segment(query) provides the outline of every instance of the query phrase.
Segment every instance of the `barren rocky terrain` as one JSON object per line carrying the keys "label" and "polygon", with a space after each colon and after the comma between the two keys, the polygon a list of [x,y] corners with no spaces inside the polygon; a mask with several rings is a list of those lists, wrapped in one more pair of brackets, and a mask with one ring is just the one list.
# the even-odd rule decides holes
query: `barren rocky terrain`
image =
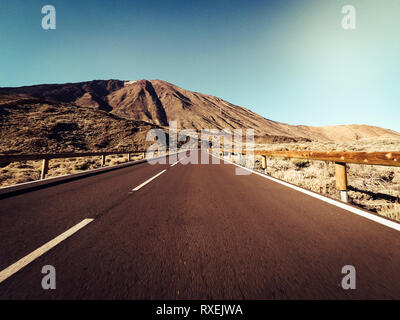
{"label": "barren rocky terrain", "polygon": [[[234,105],[220,98],[183,89],[162,80],[121,81],[117,80],[97,80],[88,82],[9,88],[0,88],[0,153],[35,153],[124,150],[129,151],[145,148],[153,142],[146,141],[146,133],[153,128],[161,128],[168,131],[168,121],[176,121],[179,129],[254,129],[257,148],[272,150],[400,151],[400,133],[387,129],[364,125],[343,125],[323,127],[296,126],[269,120],[244,107]],[[371,166],[349,165],[350,201],[354,204],[394,219],[399,220],[400,173],[398,168]],[[316,161],[269,159],[269,175],[335,198],[339,197],[334,185],[334,170],[332,164]],[[0,163],[0,187],[38,179],[40,174],[40,161],[28,161],[26,162]],[[100,157],[50,160],[49,177],[100,167]],[[116,155],[107,157],[107,164],[114,164],[126,161],[125,157]],[[260,166],[260,159],[256,159],[256,168]]]}
{"label": "barren rocky terrain", "polygon": [[[400,168],[396,167],[347,164],[349,190],[348,194],[350,203],[389,218],[400,221]],[[310,190],[336,199],[340,199],[339,193],[336,189],[334,164],[329,162],[308,160],[276,158],[268,157],[267,173],[273,177],[277,178]],[[292,150],[346,151],[362,151],[371,152],[400,150],[400,140],[364,140],[354,142],[341,143],[329,142],[282,143],[257,145],[256,149],[275,150],[283,151]],[[261,157],[256,156],[254,167],[258,171],[263,172],[261,165]],[[235,162],[248,167],[252,166],[249,160],[242,159]]]}
{"label": "barren rocky terrain", "polygon": [[34,153],[94,151],[105,150],[133,150],[141,148],[147,144],[146,137],[148,130],[159,127],[155,125],[141,121],[123,119],[104,111],[85,107],[78,107],[69,103],[52,104],[36,102],[36,103],[16,102],[0,106],[0,153]]}
{"label": "barren rocky terrain", "polygon": [[198,130],[215,128],[220,129],[254,129],[258,140],[264,142],[283,142],[312,140],[329,141],[351,141],[376,138],[400,139],[400,134],[391,130],[367,125],[345,125],[321,127],[295,126],[267,119],[242,106],[237,106],[217,97],[183,89],[165,81],[155,80],[122,81],[117,80],[97,80],[88,82],[48,85],[42,85],[14,88],[0,88],[0,111],[3,105],[21,103],[45,102],[49,104],[71,103],[77,107],[91,108],[95,110],[101,110],[123,119],[143,121],[161,126],[168,126],[169,121],[177,121],[179,129],[190,128]]}

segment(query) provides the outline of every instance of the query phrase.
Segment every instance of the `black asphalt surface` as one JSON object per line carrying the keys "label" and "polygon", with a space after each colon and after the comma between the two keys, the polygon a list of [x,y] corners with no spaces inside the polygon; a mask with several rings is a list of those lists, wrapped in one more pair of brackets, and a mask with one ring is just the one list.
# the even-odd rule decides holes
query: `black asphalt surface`
{"label": "black asphalt surface", "polygon": [[[228,164],[151,165],[144,163],[14,196],[0,200],[0,271],[86,218],[94,218],[94,221],[0,284],[0,299],[361,299],[400,299],[400,237],[397,231],[257,175],[235,175],[235,166]],[[56,269],[56,290],[43,290],[41,285],[43,265],[53,265]],[[345,290],[341,287],[342,269],[346,265],[353,265],[356,270],[356,290]],[[168,170],[137,191],[131,190],[164,169]]]}

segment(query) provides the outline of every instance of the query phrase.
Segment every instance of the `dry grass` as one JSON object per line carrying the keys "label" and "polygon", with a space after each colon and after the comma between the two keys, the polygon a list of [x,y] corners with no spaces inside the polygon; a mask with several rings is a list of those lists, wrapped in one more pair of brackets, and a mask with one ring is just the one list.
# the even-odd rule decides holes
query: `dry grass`
{"label": "dry grass", "polygon": [[[72,152],[92,152],[123,150],[129,151],[142,149],[151,142],[146,142],[146,135],[149,130],[158,127],[145,122],[122,119],[107,112],[86,107],[79,107],[66,103],[55,104],[18,102],[7,104],[0,104],[0,153],[11,154]],[[27,162],[0,163],[0,187],[36,180],[40,177],[41,161],[25,161]],[[85,157],[87,158],[55,159],[50,161],[48,177],[70,174],[100,167],[100,157]],[[127,161],[127,156],[107,156],[107,166]]]}
{"label": "dry grass", "polygon": [[[381,215],[395,220],[400,221],[400,168],[394,167],[377,166],[350,164],[348,166],[349,200],[353,204],[365,209],[375,212]],[[267,173],[272,176],[318,193],[334,198],[339,199],[339,193],[336,189],[335,184],[335,179],[334,164],[321,161],[273,158],[269,157],[267,160]],[[279,144],[263,145],[257,145],[256,149],[277,150],[295,150],[342,151],[396,151],[400,150],[400,141],[370,141],[366,140],[353,143],[313,142]],[[262,172],[261,161],[261,156],[255,156],[255,169]],[[251,164],[242,160],[240,164],[248,166]]]}
{"label": "dry grass", "polygon": [[139,121],[128,120],[119,118],[104,111],[67,104],[51,105],[41,103],[29,104],[18,104],[12,105],[0,105],[0,153],[46,153],[92,151],[135,150],[137,146],[146,146],[146,133],[157,126]]}
{"label": "dry grass", "polygon": [[[389,218],[400,221],[400,206],[399,202],[400,190],[400,168],[351,164],[348,165],[349,195],[350,202],[362,208],[372,211]],[[324,195],[339,199],[339,194],[335,187],[335,176],[333,163],[318,161],[288,159],[268,158],[268,173],[272,176]],[[360,151],[400,151],[400,141],[369,141],[365,140],[354,143],[312,142],[291,143],[279,144],[257,145],[256,149],[277,150]],[[25,162],[14,162],[0,168],[0,187],[36,180],[40,177],[41,161],[27,161]],[[87,157],[85,158],[59,159],[51,160],[49,170],[48,177],[52,177],[79,172],[100,167],[100,157]],[[109,155],[106,160],[107,166],[127,162],[127,155]],[[261,157],[255,156],[255,169],[261,171]],[[240,164],[250,166],[251,164],[241,159]],[[139,156],[131,159],[138,160]]]}
{"label": "dry grass", "polygon": [[[26,161],[22,162],[14,162],[0,169],[0,187],[3,187],[16,184],[37,180],[40,178],[41,168],[41,161]],[[47,177],[53,177],[80,172],[101,167],[101,157],[86,157],[84,158],[56,159],[49,161],[49,169]],[[108,166],[125,163],[128,160],[127,155],[110,155],[106,157],[106,165]],[[131,158],[133,161],[142,159],[142,155],[138,156],[132,156]]]}

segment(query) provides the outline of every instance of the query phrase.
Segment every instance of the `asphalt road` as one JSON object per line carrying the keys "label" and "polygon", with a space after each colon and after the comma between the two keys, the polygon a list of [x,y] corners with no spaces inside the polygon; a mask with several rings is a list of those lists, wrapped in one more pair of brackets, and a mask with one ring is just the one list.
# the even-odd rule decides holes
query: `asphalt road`
{"label": "asphalt road", "polygon": [[[254,174],[242,176],[235,175],[235,166],[229,164],[209,165],[155,164],[144,163],[14,196],[0,200],[0,271],[87,218],[94,218],[92,222],[5,280],[0,285],[0,299],[309,299],[400,299],[400,237],[397,231]],[[56,267],[56,290],[44,290],[40,284],[44,275],[40,272],[45,264]],[[341,268],[346,265],[354,265],[356,272],[356,290],[343,290]],[[136,191],[131,191],[163,170],[167,170]]]}

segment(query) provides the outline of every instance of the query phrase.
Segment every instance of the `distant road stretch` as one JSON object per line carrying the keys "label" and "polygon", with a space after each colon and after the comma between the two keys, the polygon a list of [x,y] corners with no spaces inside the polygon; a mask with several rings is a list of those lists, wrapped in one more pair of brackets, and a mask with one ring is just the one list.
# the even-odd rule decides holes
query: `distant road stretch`
{"label": "distant road stretch", "polygon": [[[151,165],[144,163],[13,196],[0,200],[0,275],[5,279],[0,284],[0,299],[309,299],[332,299],[389,298],[400,299],[400,237],[397,231],[257,175],[235,175],[235,166],[230,164],[184,165],[179,163]],[[54,266],[56,270],[56,290],[43,290],[41,283],[44,276],[41,272],[44,265]],[[356,271],[356,290],[344,290],[341,285],[344,265],[353,265]]]}

